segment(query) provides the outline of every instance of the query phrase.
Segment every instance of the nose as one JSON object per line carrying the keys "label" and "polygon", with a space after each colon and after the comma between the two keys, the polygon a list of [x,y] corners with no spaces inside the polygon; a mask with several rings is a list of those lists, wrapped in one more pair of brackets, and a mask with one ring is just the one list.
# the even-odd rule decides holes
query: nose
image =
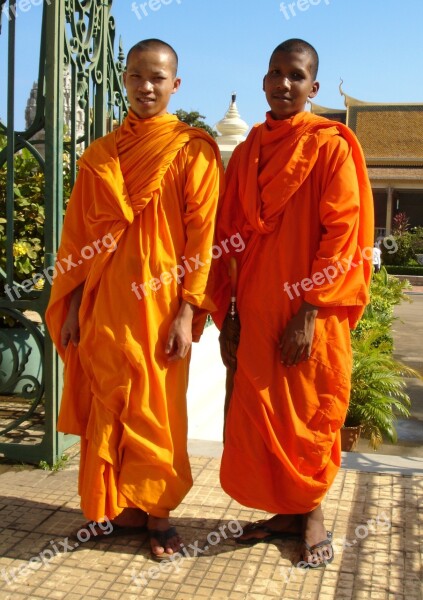
{"label": "nose", "polygon": [[289,90],[290,88],[290,82],[289,78],[285,77],[281,77],[278,81],[277,86],[278,89],[285,90]]}
{"label": "nose", "polygon": [[152,83],[148,80],[141,79],[138,83],[138,90],[143,92],[146,93],[152,90],[153,88]]}

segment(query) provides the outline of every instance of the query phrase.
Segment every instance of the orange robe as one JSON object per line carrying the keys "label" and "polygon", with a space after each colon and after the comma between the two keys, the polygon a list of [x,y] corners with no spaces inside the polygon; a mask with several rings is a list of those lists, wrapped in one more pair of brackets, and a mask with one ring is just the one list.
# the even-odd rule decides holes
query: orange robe
{"label": "orange robe", "polygon": [[[247,246],[237,257],[239,275],[237,293],[241,332],[234,386],[226,423],[224,452],[221,467],[221,483],[227,493],[244,505],[280,514],[308,513],[319,505],[337,473],[341,459],[339,430],[344,421],[348,404],[352,361],[349,333],[360,317],[368,300],[373,240],[373,207],[371,190],[361,149],[353,133],[344,125],[303,112],[287,120],[273,120],[269,112],[265,123],[253,128],[246,141],[236,148],[227,170],[225,195],[218,223],[218,241],[239,232]],[[279,339],[288,321],[298,310],[303,300],[319,307],[310,360],[288,368],[280,362]],[[215,322],[221,323],[229,303],[228,272],[221,268],[222,287],[216,297],[219,308]]]}
{"label": "orange robe", "polygon": [[[169,364],[164,351],[168,332],[183,299],[201,309],[194,318],[193,338],[198,341],[207,314],[213,307],[209,291],[210,248],[213,244],[221,171],[218,148],[210,136],[198,129],[187,126],[170,114],[143,120],[130,111],[122,126],[112,133],[94,142],[79,161],[79,173],[66,214],[46,321],[53,340],[65,364],[64,387],[58,425],[59,431],[81,435],[81,458],[79,482],[82,509],[87,518],[95,520],[113,519],[126,507],[138,507],[159,517],[166,517],[181,501],[193,484],[187,452],[187,420],[186,397],[189,357]],[[70,342],[65,351],[60,342],[60,332],[68,310],[71,291],[84,282],[84,289],[79,313],[80,343],[76,349]]]}

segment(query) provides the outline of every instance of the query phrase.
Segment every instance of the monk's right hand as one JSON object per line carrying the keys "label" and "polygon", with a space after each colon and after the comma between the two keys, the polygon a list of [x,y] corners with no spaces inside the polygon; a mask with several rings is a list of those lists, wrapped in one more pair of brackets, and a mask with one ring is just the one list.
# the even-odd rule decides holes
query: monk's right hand
{"label": "monk's right hand", "polygon": [[181,306],[175,319],[171,324],[165,348],[165,352],[168,357],[168,361],[171,362],[183,359],[187,356],[192,344],[192,323],[195,310],[194,306],[185,301],[182,301]]}
{"label": "monk's right hand", "polygon": [[280,357],[281,362],[286,366],[294,366],[309,359],[311,354],[312,345],[314,337],[315,322],[319,308],[306,302],[303,302],[298,312],[289,320],[279,341]]}
{"label": "monk's right hand", "polygon": [[80,335],[78,311],[70,309],[64,322],[63,326],[61,330],[61,343],[65,348],[70,341],[75,347],[78,346]]}

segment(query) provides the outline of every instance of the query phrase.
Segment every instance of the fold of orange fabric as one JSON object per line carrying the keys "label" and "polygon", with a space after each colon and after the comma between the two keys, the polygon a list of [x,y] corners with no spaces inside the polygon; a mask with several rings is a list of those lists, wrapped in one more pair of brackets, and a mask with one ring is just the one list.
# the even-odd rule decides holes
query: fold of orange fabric
{"label": "fold of orange fabric", "polygon": [[[339,430],[344,420],[348,404],[352,360],[349,329],[357,323],[369,299],[368,290],[371,274],[371,250],[373,246],[373,201],[362,150],[353,133],[341,124],[302,112],[287,120],[275,121],[268,112],[266,122],[253,128],[246,141],[235,149],[227,170],[225,195],[218,223],[218,241],[236,233],[241,235],[246,245],[245,251],[237,257],[239,274],[237,296],[241,330],[233,392],[227,417],[221,475],[222,487],[235,499],[245,505],[281,514],[308,512],[320,504],[340,465]],[[286,368],[280,361],[278,343],[287,322],[298,310],[303,300],[319,307],[310,360]],[[220,284],[214,299],[219,308],[213,316],[220,325],[229,304],[230,286],[225,266],[216,264]]]}
{"label": "fold of orange fabric", "polygon": [[[246,140],[235,149],[226,172],[226,199],[219,215],[219,239],[239,232],[246,243],[253,234],[264,234],[272,232],[287,204],[310,174],[319,155],[319,149],[326,145],[330,138],[341,136],[348,144],[355,167],[358,184],[359,210],[356,246],[358,252],[364,251],[364,257],[353,255],[360,263],[360,269],[366,285],[359,285],[351,295],[349,286],[342,291],[343,283],[350,278],[351,272],[346,272],[344,277],[341,269],[337,268],[337,286],[330,282],[307,293],[307,301],[315,305],[343,304],[349,307],[350,324],[353,329],[360,318],[369,299],[368,292],[372,270],[371,252],[374,233],[373,197],[362,149],[354,133],[345,125],[304,111],[287,120],[274,120],[268,112],[265,123],[254,126]],[[220,263],[216,265],[216,278],[220,284],[215,296],[218,307],[213,316],[218,325],[222,323],[230,297],[228,269]],[[347,249],[340,244],[325,247],[325,235],[308,276],[321,271],[326,267],[336,265]],[[238,258],[241,263],[247,259],[248,251]],[[224,258],[228,261],[233,252]],[[242,207],[240,212],[236,198]]]}
{"label": "fold of orange fabric", "polygon": [[[200,130],[183,124],[173,114],[141,120],[131,110],[122,127],[91,144],[79,161],[79,173],[66,214],[46,321],[54,343],[65,362],[64,387],[58,425],[58,430],[82,436],[79,487],[82,509],[88,519],[115,518],[125,506],[136,506],[159,517],[166,516],[182,499],[192,484],[186,445],[187,430],[186,397],[189,358],[173,363],[168,363],[165,348],[169,328],[178,311],[182,298],[199,308],[194,325],[194,338],[199,340],[206,313],[214,307],[210,297],[209,262],[196,260],[209,257],[214,238],[214,222],[221,180],[219,151],[212,138]],[[65,351],[60,342],[60,333],[68,310],[71,292],[83,284],[83,295],[79,312],[80,340],[78,347],[69,344]]]}

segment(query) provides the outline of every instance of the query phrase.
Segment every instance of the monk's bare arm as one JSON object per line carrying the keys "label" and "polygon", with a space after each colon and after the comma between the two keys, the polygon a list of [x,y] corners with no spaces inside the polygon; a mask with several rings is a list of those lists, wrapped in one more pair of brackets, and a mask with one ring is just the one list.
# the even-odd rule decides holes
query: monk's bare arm
{"label": "monk's bare arm", "polygon": [[61,342],[64,347],[68,346],[69,340],[76,347],[79,342],[79,316],[78,318],[79,308],[81,303],[84,284],[82,284],[74,289],[71,295],[71,297],[69,309],[61,331]]}
{"label": "monk's bare arm", "polygon": [[315,320],[319,308],[304,301],[299,310],[288,322],[286,327],[280,339],[279,345],[281,362],[287,366],[295,365],[302,361],[306,360],[310,357],[315,327]]}
{"label": "monk's bare arm", "polygon": [[195,311],[195,307],[191,304],[184,300],[182,300],[181,305],[175,320],[171,324],[165,350],[169,361],[174,361],[185,358],[192,344],[192,322]]}

